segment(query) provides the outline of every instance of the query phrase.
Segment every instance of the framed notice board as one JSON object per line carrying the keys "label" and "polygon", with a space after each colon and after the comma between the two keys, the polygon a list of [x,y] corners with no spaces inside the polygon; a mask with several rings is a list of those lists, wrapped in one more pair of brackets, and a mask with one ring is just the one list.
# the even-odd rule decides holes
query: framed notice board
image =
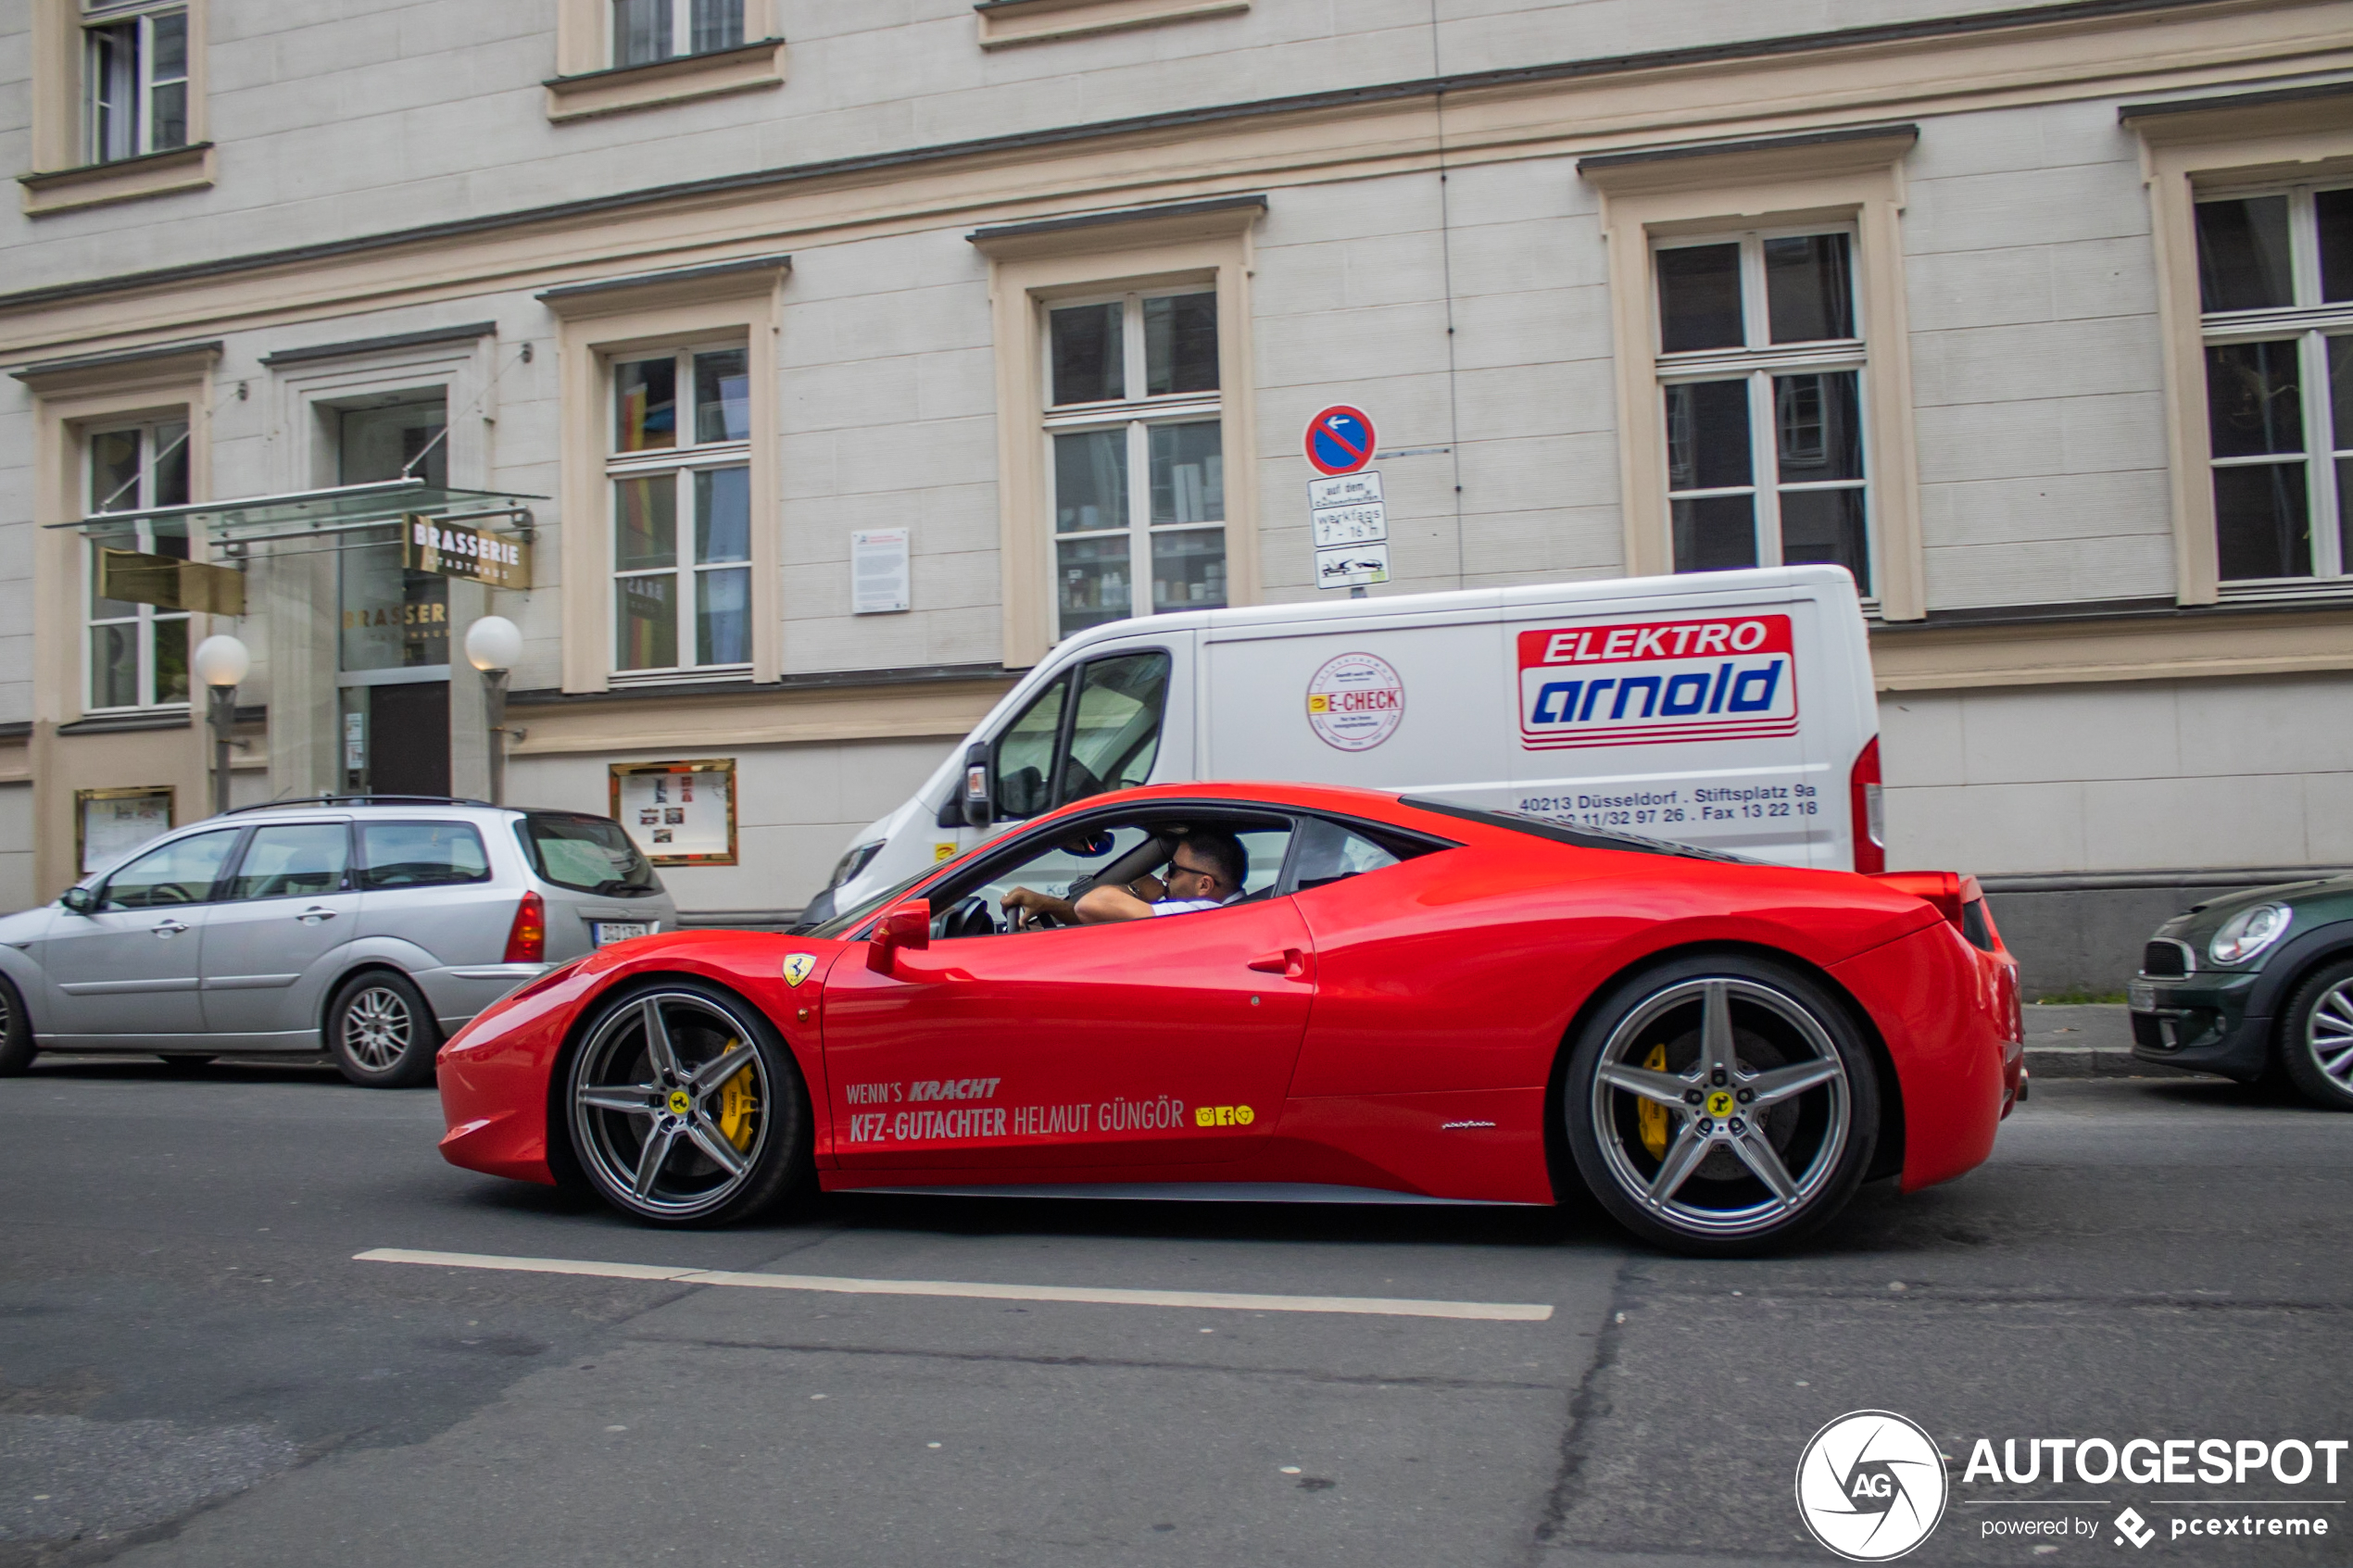
{"label": "framed notice board", "polygon": [[175,826],[175,791],[171,785],[79,789],[75,793],[76,874],[90,872]]}
{"label": "framed notice board", "polygon": [[734,865],[737,860],[735,759],[705,759],[610,764],[610,815],[619,822],[654,865]]}

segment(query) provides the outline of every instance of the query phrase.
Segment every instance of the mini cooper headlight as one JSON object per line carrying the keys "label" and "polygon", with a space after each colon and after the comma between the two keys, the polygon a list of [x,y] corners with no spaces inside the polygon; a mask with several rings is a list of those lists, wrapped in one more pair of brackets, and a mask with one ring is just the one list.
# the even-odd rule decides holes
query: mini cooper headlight
{"label": "mini cooper headlight", "polygon": [[2293,916],[2289,907],[2267,903],[2249,908],[2231,917],[2216,933],[2209,943],[2208,953],[2214,962],[2226,965],[2243,962],[2266,949],[2288,930]]}

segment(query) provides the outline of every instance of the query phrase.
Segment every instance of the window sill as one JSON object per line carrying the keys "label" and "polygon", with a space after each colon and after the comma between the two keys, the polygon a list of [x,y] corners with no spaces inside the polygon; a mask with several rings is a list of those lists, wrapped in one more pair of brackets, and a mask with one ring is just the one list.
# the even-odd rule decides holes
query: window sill
{"label": "window sill", "polygon": [[616,672],[609,677],[609,688],[613,691],[664,688],[718,684],[751,684],[754,679],[753,666],[748,663],[739,665],[702,666],[648,672]]}
{"label": "window sill", "polygon": [[191,709],[182,708],[150,710],[120,710],[106,712],[58,726],[55,734],[65,736],[142,731],[189,728],[192,722]]}
{"label": "window sill", "polygon": [[208,142],[141,157],[20,176],[22,210],[31,217],[208,187],[217,178],[216,148]]}
{"label": "window sill", "polygon": [[783,85],[786,72],[786,45],[782,38],[768,38],[727,50],[544,80],[547,119],[558,123]]}
{"label": "window sill", "polygon": [[1073,38],[1118,31],[1239,14],[1250,9],[1251,0],[981,0],[975,6],[980,47],[989,49]]}

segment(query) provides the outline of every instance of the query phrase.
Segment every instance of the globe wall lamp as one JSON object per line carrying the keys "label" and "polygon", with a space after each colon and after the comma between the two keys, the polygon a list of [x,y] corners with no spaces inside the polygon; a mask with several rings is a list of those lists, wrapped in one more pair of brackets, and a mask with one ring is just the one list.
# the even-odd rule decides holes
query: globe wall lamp
{"label": "globe wall lamp", "polygon": [[515,622],[496,615],[477,619],[467,631],[464,646],[468,660],[483,675],[489,744],[490,800],[495,804],[504,803],[506,724],[505,716],[509,675],[522,651],[522,636]]}
{"label": "globe wall lamp", "polygon": [[231,756],[234,722],[236,688],[251,670],[251,653],[245,644],[233,635],[215,634],[202,641],[192,655],[193,671],[208,694],[208,721],[213,735],[213,758],[211,771],[211,809],[214,815],[223,814],[230,806]]}

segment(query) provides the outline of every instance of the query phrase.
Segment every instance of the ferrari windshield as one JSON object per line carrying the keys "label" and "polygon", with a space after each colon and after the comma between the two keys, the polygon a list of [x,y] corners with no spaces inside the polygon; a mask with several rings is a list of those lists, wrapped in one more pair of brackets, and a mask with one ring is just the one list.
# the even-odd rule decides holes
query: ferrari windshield
{"label": "ferrari windshield", "polygon": [[799,935],[828,938],[841,938],[890,904],[900,899],[919,884],[936,875],[942,868],[935,864],[843,911]]}

